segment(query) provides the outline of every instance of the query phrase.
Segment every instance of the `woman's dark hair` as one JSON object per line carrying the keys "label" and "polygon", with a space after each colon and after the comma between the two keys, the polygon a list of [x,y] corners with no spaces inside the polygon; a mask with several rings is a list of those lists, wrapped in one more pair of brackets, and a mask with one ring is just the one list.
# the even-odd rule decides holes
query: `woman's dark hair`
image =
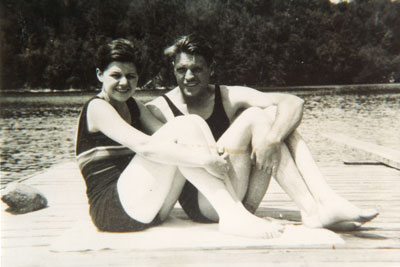
{"label": "woman's dark hair", "polygon": [[207,40],[201,36],[195,33],[182,36],[175,40],[174,44],[170,46],[164,50],[164,54],[168,56],[174,61],[176,55],[183,52],[194,55],[198,55],[203,56],[209,66],[214,60],[214,52],[212,48],[209,44]]}
{"label": "woman's dark hair", "polygon": [[119,38],[121,39],[115,39],[110,42],[99,47],[96,54],[95,61],[96,67],[103,71],[105,70],[110,63],[114,61],[123,62],[128,62],[134,64],[139,74],[142,68],[142,62],[141,54],[137,47],[130,41],[125,39]]}

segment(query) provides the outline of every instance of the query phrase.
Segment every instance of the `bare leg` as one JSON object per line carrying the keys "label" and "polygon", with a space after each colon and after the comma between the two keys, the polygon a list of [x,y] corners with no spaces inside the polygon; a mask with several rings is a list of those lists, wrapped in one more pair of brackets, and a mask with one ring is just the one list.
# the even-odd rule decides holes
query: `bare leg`
{"label": "bare leg", "polygon": [[[213,176],[201,168],[176,167],[172,166],[164,165],[147,160],[140,156],[136,156],[129,165],[120,178],[118,182],[118,190],[122,204],[127,213],[133,218],[142,222],[150,222],[159,213],[165,219],[178,198],[182,184],[180,180],[174,181],[176,171],[179,170],[209,201],[217,212],[220,219],[219,226],[221,231],[232,234],[250,237],[254,237],[269,238],[278,236],[282,231],[282,227],[276,224],[268,222],[251,214],[246,210],[238,199],[229,192],[229,183],[226,184],[221,180]],[[209,152],[209,147],[213,145],[206,142],[202,131],[196,126],[200,120],[198,119],[193,120],[193,116],[186,116],[185,118],[181,117],[174,120],[167,124],[152,137],[184,144],[193,144],[194,153],[199,152]],[[179,127],[179,131],[175,130]]]}
{"label": "bare leg", "polygon": [[307,219],[309,225],[316,225],[320,224],[324,227],[328,227],[338,222],[347,221],[365,222],[372,219],[378,215],[377,211],[372,209],[366,210],[362,210],[334,192],[327,183],[315,162],[305,142],[299,133],[295,130],[288,138],[286,142],[297,167],[303,178],[305,183],[315,200],[317,204],[319,223],[315,221],[316,217],[312,218],[308,218],[304,217],[306,223]]}
{"label": "bare leg", "polygon": [[[292,151],[283,143],[281,153],[282,156],[276,179],[280,185],[296,203],[299,207],[302,215],[303,221],[306,225],[314,227],[328,227],[340,230],[350,230],[359,226],[359,223],[344,224],[340,222],[354,221],[363,222],[370,220],[378,214],[375,210],[361,210],[343,198],[339,196],[329,187],[312,157],[310,152],[306,144],[296,130],[288,139],[289,147]],[[218,141],[229,147],[239,147],[244,145],[251,137],[243,134],[240,130],[242,125],[248,124],[246,129],[251,129],[251,135],[258,131],[264,131],[266,127],[270,127],[275,116],[275,110],[270,108],[266,110],[252,108],[244,112],[234,123],[224,136]],[[253,166],[249,177],[247,189],[243,184],[236,183],[235,190],[240,193],[242,188],[246,188],[247,192],[243,202],[246,207],[253,212],[257,209],[265,194],[270,180],[270,174],[259,170]],[[248,164],[244,158],[243,154],[238,155],[229,155],[233,160],[237,158],[241,165],[233,161],[233,166],[236,171],[237,177],[247,174],[247,170],[243,163]],[[235,135],[235,133],[239,133],[242,137]],[[238,139],[245,143],[238,143]],[[245,184],[246,179],[241,180]],[[240,120],[244,118],[244,122]]]}
{"label": "bare leg", "polygon": [[[218,141],[218,147],[223,147],[229,156],[228,160],[231,166],[229,173],[229,177],[236,196],[241,200],[246,199],[242,202],[248,210],[254,212],[263,198],[270,181],[270,175],[253,167],[250,158],[251,139],[254,130],[259,130],[252,126],[260,125],[259,118],[265,118],[262,116],[257,116],[262,109],[254,108],[250,108],[241,113]],[[209,202],[203,195],[199,194],[198,200],[201,213],[207,218],[215,221],[218,219]]]}
{"label": "bare leg", "polygon": [[[289,151],[285,144],[282,147],[282,157],[281,162],[276,179],[280,185],[297,204],[301,211],[303,221],[306,225],[314,227],[329,227],[337,229],[352,229],[359,226],[359,223],[345,224],[337,224],[344,221],[366,221],[371,219],[378,214],[373,210],[362,211],[344,199],[340,197],[329,187],[314,161],[305,143],[296,131],[288,139],[288,143],[292,151]],[[258,207],[264,196],[270,180],[270,174],[261,171],[249,164],[248,153],[231,153],[230,158],[235,172],[229,176],[237,179],[232,181],[239,198],[242,199],[243,190],[247,190],[243,203],[250,211],[254,212]],[[247,151],[249,154],[249,148],[251,140],[251,136],[255,131],[262,130],[271,125],[274,118],[275,111],[272,109],[262,110],[254,108],[245,111],[230,127],[218,143],[226,147],[244,151],[247,142]],[[337,208],[342,206],[347,208],[343,210]],[[250,165],[251,173],[247,172]]]}
{"label": "bare leg", "polygon": [[[367,210],[363,211],[335,193],[329,186],[316,165],[306,144],[296,130],[292,135],[288,136],[287,143],[290,149],[283,143],[281,153],[281,162],[277,174],[276,180],[284,190],[296,203],[300,209],[304,224],[313,227],[328,227],[340,230],[350,230],[360,226],[360,223],[343,224],[349,221],[364,222],[371,219],[377,215],[376,210]],[[247,194],[244,203],[246,207],[250,206],[254,210],[257,208],[265,193],[264,187],[262,191],[250,183],[256,179],[259,181],[265,181],[265,173],[258,171],[253,174],[250,178]],[[268,119],[274,118],[273,110],[269,109],[262,112],[258,111],[253,116],[259,118],[253,122],[253,132],[260,128],[263,130],[271,124]]]}
{"label": "bare leg", "polygon": [[264,171],[260,170],[253,165],[251,171],[249,178],[248,189],[246,194],[243,200],[243,204],[251,213],[255,213],[264,197],[269,186],[271,179],[271,174],[268,174]]}

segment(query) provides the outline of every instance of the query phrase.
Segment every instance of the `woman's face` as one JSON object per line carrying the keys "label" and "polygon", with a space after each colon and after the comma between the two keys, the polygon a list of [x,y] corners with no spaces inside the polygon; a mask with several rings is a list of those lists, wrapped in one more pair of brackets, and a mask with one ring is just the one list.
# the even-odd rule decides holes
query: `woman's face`
{"label": "woman's face", "polygon": [[137,86],[138,78],[139,78],[136,67],[133,63],[120,62],[114,61],[109,64],[104,71],[97,69],[97,76],[99,80],[102,84],[102,91],[105,95],[108,101],[113,102],[115,101],[120,102],[124,102],[128,100],[133,94]]}

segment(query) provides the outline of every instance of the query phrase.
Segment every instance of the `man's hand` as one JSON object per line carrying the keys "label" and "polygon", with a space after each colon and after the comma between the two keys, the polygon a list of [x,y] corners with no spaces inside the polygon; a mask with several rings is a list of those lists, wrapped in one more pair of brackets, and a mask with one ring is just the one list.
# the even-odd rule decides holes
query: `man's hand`
{"label": "man's hand", "polygon": [[281,142],[271,142],[264,138],[255,138],[253,135],[252,146],[251,159],[258,169],[267,172],[269,176],[272,172],[272,176],[276,177],[278,167],[280,163],[281,157]]}

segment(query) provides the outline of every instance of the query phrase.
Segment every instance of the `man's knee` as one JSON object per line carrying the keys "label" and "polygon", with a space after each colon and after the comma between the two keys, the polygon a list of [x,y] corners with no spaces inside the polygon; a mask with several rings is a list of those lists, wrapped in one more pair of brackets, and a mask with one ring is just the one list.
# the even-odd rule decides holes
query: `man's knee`
{"label": "man's knee", "polygon": [[272,125],[273,122],[275,118],[276,108],[274,107],[264,109],[257,107],[251,107],[246,109],[238,116],[242,119],[248,123],[248,126],[253,127],[260,125],[260,124],[265,127],[265,126]]}

